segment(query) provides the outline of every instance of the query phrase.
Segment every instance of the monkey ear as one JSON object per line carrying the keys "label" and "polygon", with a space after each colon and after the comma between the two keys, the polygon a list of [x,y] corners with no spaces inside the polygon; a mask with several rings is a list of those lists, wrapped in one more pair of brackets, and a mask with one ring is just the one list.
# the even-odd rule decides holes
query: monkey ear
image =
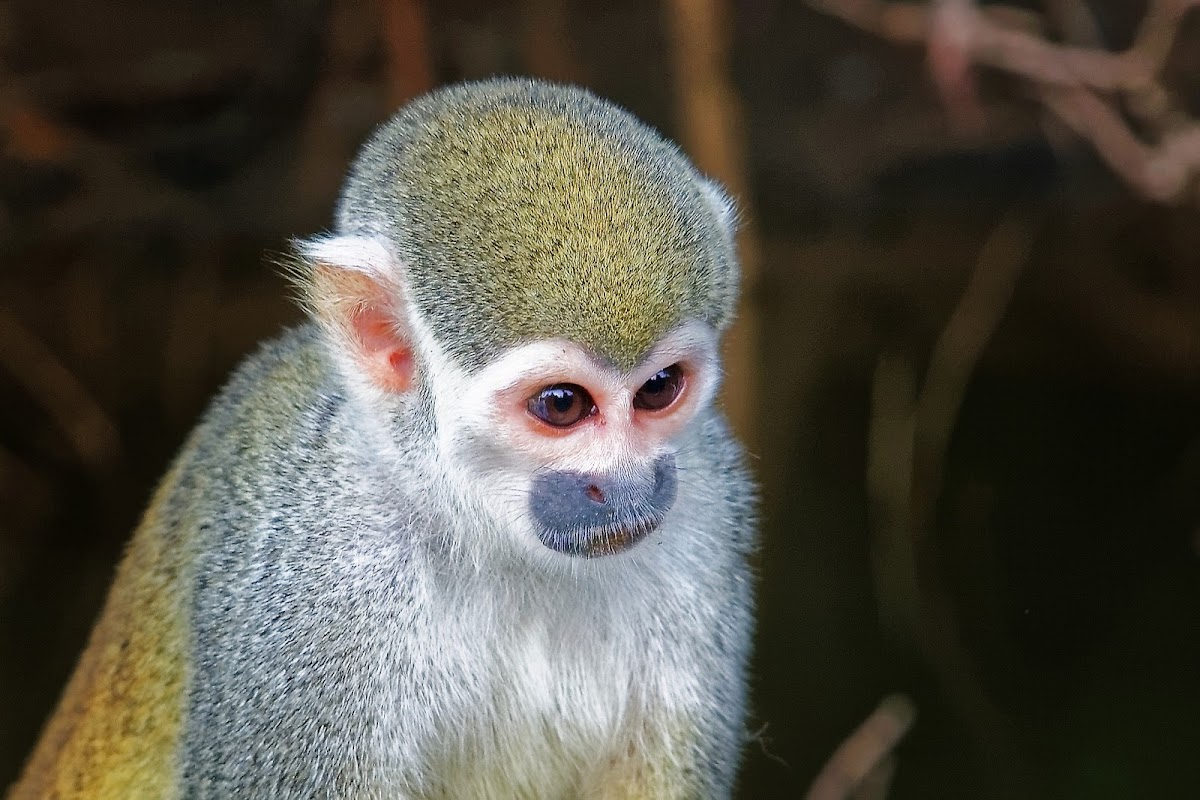
{"label": "monkey ear", "polygon": [[413,386],[415,368],[413,344],[397,264],[387,248],[375,238],[361,236],[334,236],[295,242],[303,261],[294,275],[308,311],[332,339],[340,357],[346,359],[354,375],[363,377],[375,387],[390,393],[403,393]]}
{"label": "monkey ear", "polygon": [[712,180],[705,178],[701,178],[701,186],[706,200],[716,214],[724,231],[732,242],[739,226],[739,218],[735,202],[719,184]]}
{"label": "monkey ear", "polygon": [[720,275],[714,275],[713,304],[718,310],[718,316],[715,322],[718,330],[724,330],[732,319],[736,307],[738,292],[738,271],[736,267],[737,250],[736,239],[737,230],[740,222],[735,202],[717,182],[701,177],[701,188],[707,203],[714,213],[723,234],[732,264],[731,269],[721,271]]}

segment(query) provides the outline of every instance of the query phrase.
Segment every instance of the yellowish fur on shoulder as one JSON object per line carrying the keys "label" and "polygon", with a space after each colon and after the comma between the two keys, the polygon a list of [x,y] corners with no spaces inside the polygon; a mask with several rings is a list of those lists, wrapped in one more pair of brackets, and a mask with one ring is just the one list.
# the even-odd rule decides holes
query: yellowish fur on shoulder
{"label": "yellowish fur on shoulder", "polygon": [[158,510],[176,475],[177,468],[164,481],[128,549],[100,619],[52,718],[48,722],[19,782],[11,789],[9,800],[57,799],[124,800],[131,798],[172,798],[178,796],[178,745],[182,728],[187,675],[185,610],[179,554],[166,552]]}

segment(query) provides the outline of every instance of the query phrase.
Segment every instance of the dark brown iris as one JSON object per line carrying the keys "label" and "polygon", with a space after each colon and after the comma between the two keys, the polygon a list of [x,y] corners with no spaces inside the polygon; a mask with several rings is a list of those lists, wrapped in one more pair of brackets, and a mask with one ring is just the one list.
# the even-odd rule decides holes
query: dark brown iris
{"label": "dark brown iris", "polygon": [[681,393],[684,383],[683,369],[678,363],[659,371],[643,384],[635,395],[633,403],[636,408],[654,411],[664,409],[673,403]]}
{"label": "dark brown iris", "polygon": [[583,387],[573,384],[558,384],[544,388],[527,402],[527,408],[532,415],[549,425],[561,428],[572,426],[596,411],[596,406],[590,395]]}

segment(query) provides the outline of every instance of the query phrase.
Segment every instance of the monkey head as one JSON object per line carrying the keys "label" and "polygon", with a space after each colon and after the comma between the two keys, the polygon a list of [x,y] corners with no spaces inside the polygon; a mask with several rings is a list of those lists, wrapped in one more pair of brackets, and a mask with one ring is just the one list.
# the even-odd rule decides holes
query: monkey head
{"label": "monkey head", "polygon": [[[738,280],[731,204],[674,146],[628,113],[580,89],[522,80],[496,80],[447,88],[415,101],[377,131],[360,152],[344,188],[335,234],[303,243],[299,279],[313,315],[321,324],[351,389],[378,415],[385,440],[388,415],[427,409],[430,458],[462,508],[487,517],[486,527],[539,552],[591,558],[626,552],[666,520],[679,492],[678,450],[693,422],[710,406],[720,380],[719,339],[733,312]],[[406,442],[396,457],[410,456],[422,443]]]}

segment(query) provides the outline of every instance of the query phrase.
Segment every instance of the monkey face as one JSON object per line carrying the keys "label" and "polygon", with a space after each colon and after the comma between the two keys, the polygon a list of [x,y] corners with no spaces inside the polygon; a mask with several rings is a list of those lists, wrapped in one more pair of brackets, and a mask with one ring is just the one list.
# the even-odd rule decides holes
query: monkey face
{"label": "monkey face", "polygon": [[624,553],[660,529],[668,518],[680,490],[676,454],[682,436],[701,409],[710,404],[718,382],[716,331],[694,320],[675,329],[652,348],[634,370],[624,371],[572,343],[556,340],[536,342],[513,349],[479,373],[447,381],[444,375],[433,383],[452,388],[437,398],[439,441],[463,473],[470,468],[476,479],[457,483],[469,486],[493,518],[532,548],[572,557],[593,558]]}
{"label": "monkey face", "polygon": [[310,244],[306,252],[315,264],[309,283],[315,309],[334,345],[332,351],[353,388],[365,393],[365,408],[387,408],[419,398],[420,415],[432,414],[432,425],[416,427],[433,435],[432,450],[427,439],[405,443],[400,458],[429,458],[429,472],[445,477],[471,542],[486,547],[500,535],[501,548],[513,549],[512,539],[542,556],[590,558],[624,553],[655,532],[664,535],[673,505],[687,483],[676,464],[697,416],[710,405],[719,383],[718,326],[699,318],[685,319],[631,359],[597,352],[582,342],[561,338],[537,339],[509,348],[478,369],[450,357],[425,319],[403,301],[406,294],[387,246],[371,238],[339,237]]}

